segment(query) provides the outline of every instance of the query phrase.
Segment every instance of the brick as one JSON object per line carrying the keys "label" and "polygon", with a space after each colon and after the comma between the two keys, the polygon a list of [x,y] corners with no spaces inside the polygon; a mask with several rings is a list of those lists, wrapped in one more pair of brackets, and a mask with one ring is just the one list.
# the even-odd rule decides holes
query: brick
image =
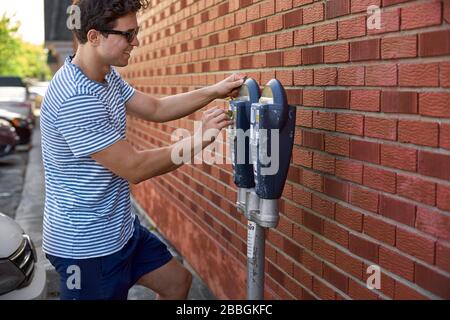
{"label": "brick", "polygon": [[381,0],[356,0],[358,1],[352,0],[351,3],[351,13],[363,12],[367,12],[367,8],[374,5],[380,7],[381,7]]}
{"label": "brick", "polygon": [[446,276],[431,269],[421,264],[416,264],[415,273],[415,282],[421,287],[425,289],[434,293],[440,297],[447,300],[450,299],[450,277]]}
{"label": "brick", "polygon": [[329,90],[325,91],[325,107],[332,108],[340,108],[347,109],[349,108],[350,98],[350,91],[342,90]]}
{"label": "brick", "polygon": [[436,210],[432,210],[424,207],[419,207],[417,213],[416,228],[424,232],[441,239],[445,240],[450,241],[450,217],[443,214]]}
{"label": "brick", "polygon": [[363,225],[364,229],[364,233],[371,237],[388,244],[394,247],[395,243],[395,236],[396,228],[395,226],[375,217],[368,216],[364,216],[364,220]]}
{"label": "brick", "polygon": [[301,284],[307,288],[311,290],[312,289],[312,285],[313,277],[307,272],[302,269],[304,268],[301,268],[294,264],[294,279],[295,279]]}
{"label": "brick", "polygon": [[363,189],[359,187],[354,186],[350,186],[350,203],[363,209],[376,213],[378,212],[378,193],[375,192],[368,189]]}
{"label": "brick", "polygon": [[286,89],[286,95],[287,99],[291,105],[298,106],[302,105],[302,93],[303,93],[301,89]]}
{"label": "brick", "polygon": [[395,300],[425,300],[428,298],[427,297],[419,293],[410,287],[403,284],[397,281],[396,280],[395,287]]}
{"label": "brick", "polygon": [[420,202],[433,206],[435,205],[436,189],[436,184],[418,177],[410,176],[398,173],[397,176],[397,192],[400,196]]}
{"label": "brick", "polygon": [[313,280],[313,291],[320,299],[325,300],[334,300],[335,298],[335,294],[334,290],[333,290],[315,278]]}
{"label": "brick", "polygon": [[335,161],[334,157],[331,157],[327,155],[315,152],[314,154],[313,161],[313,169],[331,174],[334,174],[335,168]]}
{"label": "brick", "polygon": [[275,1],[276,7],[276,12],[279,12],[291,9],[292,7],[292,0],[283,0],[279,1]]}
{"label": "brick", "polygon": [[276,45],[277,49],[284,48],[288,48],[293,46],[293,32],[287,32],[280,34],[276,35]]}
{"label": "brick", "polygon": [[433,147],[438,147],[438,131],[439,133],[438,123],[421,121],[407,120],[400,120],[398,127],[398,139],[400,142],[409,143]]}
{"label": "brick", "polygon": [[334,23],[331,23],[314,27],[314,42],[317,43],[321,42],[328,41],[336,40],[337,36],[337,23],[333,22]]}
{"label": "brick", "polygon": [[323,134],[319,133],[304,131],[303,132],[303,145],[310,148],[319,150],[323,150],[324,148],[324,141]]}
{"label": "brick", "polygon": [[297,227],[294,223],[293,230],[293,240],[300,244],[303,247],[311,250],[312,248],[312,237],[313,237],[311,233],[298,226]]}
{"label": "brick", "polygon": [[367,288],[366,285],[362,285],[358,283],[352,279],[350,279],[349,282],[349,290],[348,294],[352,299],[359,300],[377,300],[379,296],[375,294],[374,291]]}
{"label": "brick", "polygon": [[363,17],[358,17],[345,20],[342,20],[338,22],[338,39],[347,39],[357,37],[361,37],[366,35],[366,19],[363,15]]}
{"label": "brick", "polygon": [[448,180],[450,180],[450,156],[442,154],[434,153],[426,151],[419,151],[418,162],[418,172],[421,174],[438,178]]}
{"label": "brick", "polygon": [[316,237],[313,237],[313,252],[317,254],[317,255],[330,262],[333,263],[335,262],[335,253],[336,249],[335,248],[324,241]]}
{"label": "brick", "polygon": [[346,293],[348,292],[348,277],[333,268],[329,267],[328,265],[324,265],[323,272],[323,278],[328,282],[333,285],[333,286]]}
{"label": "brick", "polygon": [[320,175],[311,171],[303,170],[302,173],[302,177],[303,185],[311,189],[321,192],[323,191],[323,177]]}
{"label": "brick", "polygon": [[301,50],[297,50],[296,48],[296,50],[292,50],[286,51],[283,52],[283,62],[284,66],[299,66],[301,63]]}
{"label": "brick", "polygon": [[371,65],[366,67],[366,86],[397,86],[397,64],[382,64],[380,65]]}
{"label": "brick", "polygon": [[302,24],[303,22],[303,14],[302,9],[298,9],[291,12],[284,14],[283,17],[284,28],[286,29],[298,26]]}
{"label": "brick", "polygon": [[320,107],[324,106],[324,94],[323,90],[306,90],[306,88],[303,92],[303,102],[305,106],[309,106]]}
{"label": "brick", "polygon": [[352,90],[351,97],[350,106],[352,110],[371,111],[375,111],[375,112],[380,110],[380,91],[376,90]]}
{"label": "brick", "polygon": [[355,67],[345,67],[337,68],[338,76],[338,85],[351,86],[364,86],[365,68],[362,66],[357,66]]}
{"label": "brick", "polygon": [[304,86],[313,85],[313,69],[301,69],[299,70],[294,70],[293,74],[294,80],[294,85],[299,86]]}
{"label": "brick", "polygon": [[351,61],[376,60],[380,58],[379,54],[380,52],[379,48],[380,44],[380,39],[369,39],[371,40],[366,40],[354,42],[350,43],[350,57]]}
{"label": "brick", "polygon": [[[293,189],[293,201],[294,201],[299,204],[304,206],[305,207],[310,208],[311,206],[311,193],[302,188],[299,188],[294,186]],[[303,173],[302,176],[303,178]]]}
{"label": "brick", "polygon": [[339,137],[340,136],[325,135],[325,151],[328,153],[340,155],[348,157],[349,155],[349,150],[350,146],[349,142],[349,138]]}
{"label": "brick", "polygon": [[344,182],[341,182],[337,180],[326,177],[324,179],[324,193],[331,197],[339,199],[346,202],[348,201],[348,184]]}
{"label": "brick", "polygon": [[334,219],[334,204],[333,202],[320,197],[314,194],[313,193],[312,200],[312,210],[328,218],[333,219]]}
{"label": "brick", "polygon": [[404,229],[398,227],[396,235],[396,247],[401,251],[424,261],[431,264],[434,264],[435,242],[429,238],[420,235],[416,232],[408,231]]}
{"label": "brick", "polygon": [[368,117],[366,116],[364,120],[364,135],[369,137],[395,141],[397,138],[397,120],[393,119],[373,117]]}
{"label": "brick", "polygon": [[338,268],[355,277],[358,279],[362,279],[362,271],[363,263],[359,260],[354,258],[346,253],[345,253],[338,249],[336,249],[336,265]]}
{"label": "brick", "polygon": [[[312,152],[298,148],[294,148],[293,151],[293,162],[295,165],[299,165],[304,166],[310,168],[312,167]],[[304,145],[303,143],[304,146],[309,147],[309,145]]]}
{"label": "brick", "polygon": [[381,11],[380,18],[380,28],[376,28],[379,27],[375,25],[376,20],[372,18],[368,18],[368,33],[369,35],[386,33],[391,32],[400,31],[400,9],[395,9],[393,10],[385,11]]}
{"label": "brick", "polygon": [[324,47],[324,62],[326,63],[345,62],[349,61],[349,44],[347,43],[344,43],[340,44],[328,45]]}
{"label": "brick", "polygon": [[272,53],[267,53],[266,56],[266,61],[267,67],[278,67],[282,66],[282,53],[280,52],[274,52]]}
{"label": "brick", "polygon": [[293,74],[291,70],[276,70],[276,78],[284,84],[282,85],[288,86],[292,86],[293,84]]}
{"label": "brick", "polygon": [[303,23],[305,24],[309,24],[315,22],[322,21],[324,18],[324,8],[322,3],[317,3],[313,5],[303,9]]}
{"label": "brick", "polygon": [[314,85],[319,86],[327,86],[336,85],[337,79],[337,73],[336,68],[322,68],[318,69],[314,69]]}
{"label": "brick", "polygon": [[414,282],[414,262],[410,259],[399,254],[389,249],[380,246],[379,255],[380,260],[379,262],[382,269],[388,270],[400,276],[409,281]]}
{"label": "brick", "polygon": [[429,2],[420,4],[402,7],[401,21],[401,26],[402,30],[407,30],[411,29],[427,27],[441,24],[441,19],[442,15],[441,10],[441,2]]}
{"label": "brick", "polygon": [[450,55],[450,30],[445,30],[441,31],[437,31],[419,34],[419,48],[418,52],[420,57],[433,56],[446,55]]}
{"label": "brick", "polygon": [[438,241],[436,245],[436,264],[439,268],[448,272],[450,272],[450,243],[442,241]]}
{"label": "brick", "polygon": [[445,210],[450,212],[450,187],[444,185],[438,184],[437,187],[437,205],[439,209]]}
{"label": "brick", "polygon": [[356,255],[366,259],[378,263],[378,251],[379,247],[378,245],[358,236],[353,234],[349,234],[349,250]]}
{"label": "brick", "polygon": [[[304,250],[302,264],[309,270],[314,273],[320,276],[322,276],[322,263],[319,259],[305,251]],[[313,240],[317,239],[314,236]]]}
{"label": "brick", "polygon": [[363,161],[369,162],[377,164],[380,162],[380,145],[377,143],[365,141],[357,140],[351,140],[350,145],[350,158],[358,160]]}
{"label": "brick", "polygon": [[424,115],[435,117],[443,117],[450,118],[450,93],[442,92],[424,92],[419,94],[419,114]]}
{"label": "brick", "polygon": [[361,163],[354,161],[345,159],[341,160],[342,159],[336,159],[336,165],[335,163],[336,168],[335,170],[336,172],[336,176],[341,178],[347,180],[357,183],[362,184],[362,178],[363,166]]}
{"label": "brick", "polygon": [[444,18],[447,23],[450,23],[450,2],[446,1],[444,3]]}
{"label": "brick", "polygon": [[325,220],[324,223],[324,236],[330,240],[342,246],[343,247],[348,247],[348,238],[349,232],[341,227],[332,222]]}
{"label": "brick", "polygon": [[430,63],[426,64],[399,64],[399,86],[422,87],[437,87],[439,84],[439,63]]}
{"label": "brick", "polygon": [[312,28],[308,28],[297,30],[294,31],[294,45],[298,46],[299,45],[304,45],[313,43],[313,28],[311,27]]}
{"label": "brick", "polygon": [[440,64],[440,85],[443,87],[450,87],[450,62],[444,62]]}
{"label": "brick", "polygon": [[385,38],[381,39],[381,57],[383,60],[386,59],[409,58],[417,56],[417,35],[408,35],[406,36],[401,36]]}
{"label": "brick", "polygon": [[349,228],[359,232],[363,231],[362,230],[363,218],[362,214],[349,208],[343,206],[339,204],[336,204],[335,213],[335,220],[339,223],[344,225]]}
{"label": "brick", "polygon": [[383,0],[383,6],[385,7],[396,4],[406,2],[410,0]]}
{"label": "brick", "polygon": [[359,135],[361,136],[363,135],[364,123],[364,116],[361,115],[351,114],[338,113],[336,116],[336,131],[355,135]]}
{"label": "brick", "polygon": [[418,109],[418,104],[417,93],[413,92],[393,91],[383,91],[381,97],[381,111],[389,113],[399,113],[416,114]]}
{"label": "brick", "polygon": [[381,145],[381,165],[385,166],[399,169],[414,172],[416,172],[417,168],[417,150],[409,148],[387,145]]}
{"label": "brick", "polygon": [[364,185],[377,190],[384,191],[390,193],[395,193],[396,189],[396,173],[392,172],[382,169],[369,166],[364,166],[363,181]]}
{"label": "brick", "polygon": [[297,110],[296,119],[296,125],[311,128],[312,126],[312,111],[310,110],[299,109]]}
{"label": "brick", "polygon": [[393,198],[384,195],[380,195],[380,206],[379,213],[384,216],[409,226],[414,226],[415,220],[415,216],[416,206],[412,204]]}
{"label": "brick", "polygon": [[304,65],[312,64],[316,64],[323,63],[323,47],[318,47],[308,48],[302,49],[302,61]]}
{"label": "brick", "polygon": [[345,15],[350,13],[350,3],[349,5],[350,0],[330,0],[326,2],[326,19],[330,19]]}

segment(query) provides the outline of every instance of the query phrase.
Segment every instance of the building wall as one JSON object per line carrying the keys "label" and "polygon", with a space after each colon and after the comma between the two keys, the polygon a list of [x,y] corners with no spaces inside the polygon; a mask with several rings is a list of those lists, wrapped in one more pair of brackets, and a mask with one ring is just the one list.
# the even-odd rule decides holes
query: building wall
{"label": "building wall", "polygon": [[[294,150],[288,178],[280,205],[281,216],[279,226],[267,231],[266,256],[266,298],[285,299],[363,299],[450,298],[450,1],[418,0],[300,0],[266,1],[236,0],[165,1],[151,0],[151,7],[138,17],[143,29],[139,37],[141,45],[135,52],[131,65],[121,72],[127,80],[138,89],[158,97],[185,92],[215,83],[233,72],[243,72],[263,85],[275,76],[286,86],[290,104],[297,104],[297,123]],[[246,298],[246,220],[235,209],[236,193],[230,164],[199,164],[185,166],[172,173],[152,179],[133,187],[133,195],[169,240],[175,245],[217,296],[222,299]],[[153,148],[170,145],[172,132],[177,128],[193,129],[194,121],[201,119],[201,112],[183,119],[163,124],[147,123],[132,117],[128,117],[128,138],[136,148]],[[381,290],[370,290],[366,287],[367,269],[371,264],[381,267]],[[369,5],[381,6],[381,29],[371,29],[372,14],[366,11]],[[217,100],[211,105],[226,106],[226,100]]]}

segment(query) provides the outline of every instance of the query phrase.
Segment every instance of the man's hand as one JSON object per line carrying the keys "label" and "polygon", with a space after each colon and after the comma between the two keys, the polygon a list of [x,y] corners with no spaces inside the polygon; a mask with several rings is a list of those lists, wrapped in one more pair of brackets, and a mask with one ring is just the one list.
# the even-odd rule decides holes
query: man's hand
{"label": "man's hand", "polygon": [[[229,116],[227,112],[221,108],[213,107],[203,113],[202,120],[202,126],[201,131],[195,133],[194,135],[203,140],[203,136],[207,136],[213,139],[209,141],[204,141],[203,147],[205,147],[214,141],[217,137],[222,129],[227,127],[231,125],[234,121],[231,121]],[[200,137],[200,133],[202,136]]]}
{"label": "man's hand", "polygon": [[236,74],[232,74],[232,75],[221,81],[212,86],[213,90],[215,91],[217,99],[218,98],[224,98],[229,97],[233,98],[237,97],[240,88],[245,81],[246,76]]}

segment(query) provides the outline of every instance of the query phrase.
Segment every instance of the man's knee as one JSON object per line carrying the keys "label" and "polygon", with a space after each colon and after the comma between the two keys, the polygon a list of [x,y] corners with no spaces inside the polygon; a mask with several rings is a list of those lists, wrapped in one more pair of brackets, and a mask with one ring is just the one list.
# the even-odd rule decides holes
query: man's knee
{"label": "man's knee", "polygon": [[164,298],[170,297],[178,299],[183,299],[187,298],[192,282],[192,275],[186,268],[182,268],[179,273],[172,275],[174,276],[172,280],[168,286],[164,288],[160,294],[161,297]]}

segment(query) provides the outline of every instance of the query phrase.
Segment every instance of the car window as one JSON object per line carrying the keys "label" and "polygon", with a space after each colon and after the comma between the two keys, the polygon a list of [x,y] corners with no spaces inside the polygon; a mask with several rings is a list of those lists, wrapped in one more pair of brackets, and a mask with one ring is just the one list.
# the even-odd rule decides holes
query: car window
{"label": "car window", "polygon": [[22,102],[26,100],[27,95],[26,88],[22,87],[0,87],[0,101],[4,101],[3,102],[7,101]]}

